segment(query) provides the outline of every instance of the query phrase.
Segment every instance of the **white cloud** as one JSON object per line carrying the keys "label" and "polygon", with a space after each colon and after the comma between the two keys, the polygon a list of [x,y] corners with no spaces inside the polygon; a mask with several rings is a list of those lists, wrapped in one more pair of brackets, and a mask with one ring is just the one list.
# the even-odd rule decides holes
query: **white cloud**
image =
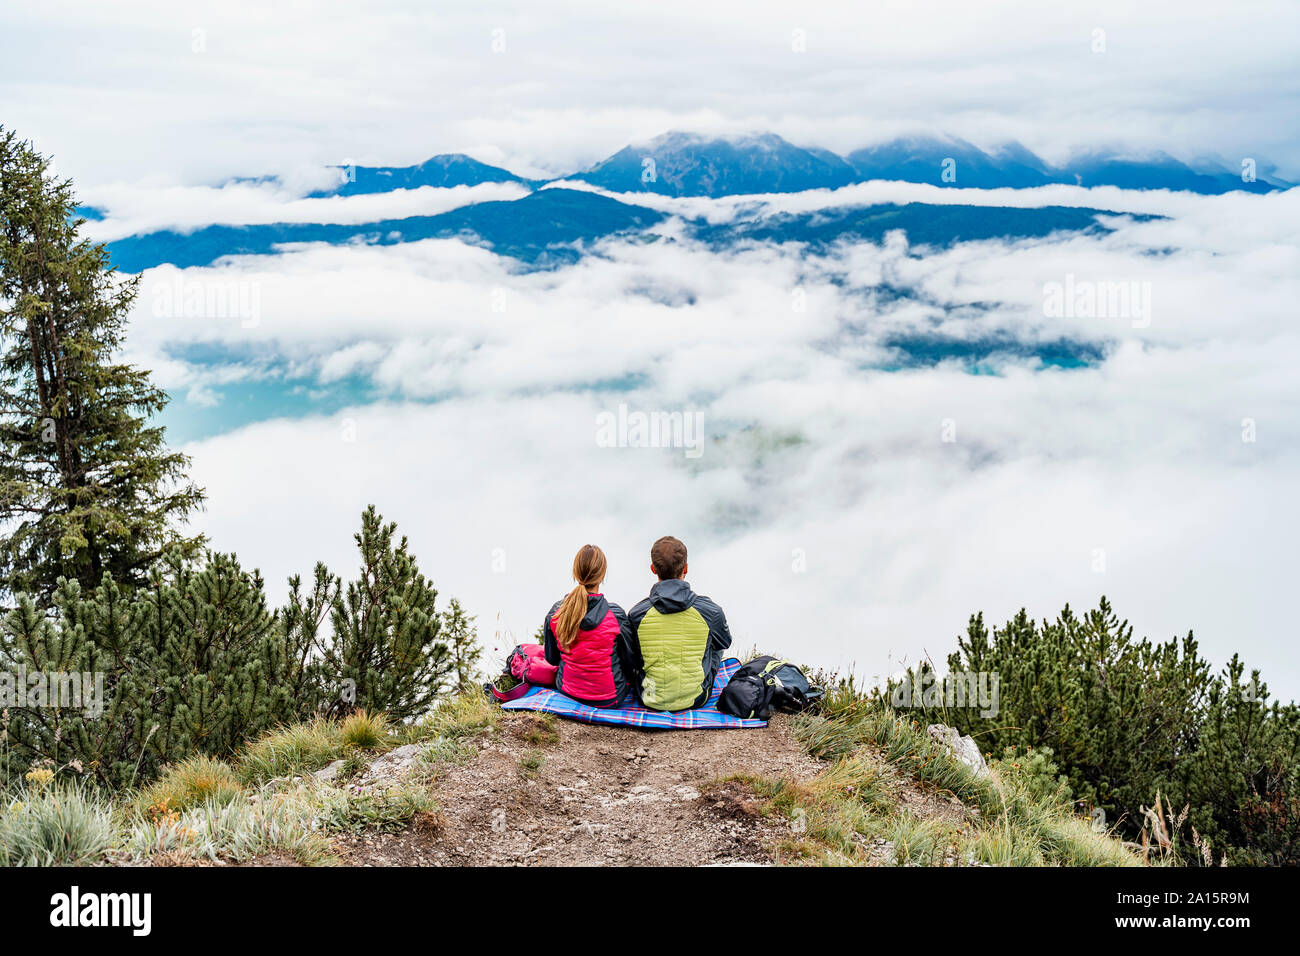
{"label": "white cloud", "polygon": [[[259,282],[264,317],[254,329],[221,319],[180,322],[138,308],[129,345],[142,362],[195,343],[223,346],[234,366],[283,360],[323,385],[349,375],[370,376],[393,400],[321,417],[262,423],[191,445],[196,475],[212,495],[203,523],[217,545],[261,566],[273,586],[320,558],[347,570],[352,526],[371,500],[400,525],[443,594],[461,596],[488,632],[498,613],[519,637],[565,588],[573,550],[592,539],[611,554],[609,594],[629,605],[648,588],[646,548],[658,534],[676,533],[692,546],[692,579],[726,607],[738,642],[878,675],[925,652],[942,657],[975,609],[1000,622],[1024,604],[1037,616],[1091,605],[1105,592],[1141,633],[1163,639],[1193,628],[1216,663],[1239,651],[1288,697],[1300,690],[1300,658],[1283,634],[1280,597],[1295,575],[1300,515],[1291,495],[1300,474],[1299,332],[1293,323],[1300,286],[1296,199],[1286,196],[1144,197],[1173,218],[1146,223],[1120,219],[1111,235],[970,244],[919,256],[898,238],[813,256],[796,247],[711,251],[689,243],[603,243],[599,254],[553,272],[519,273],[510,261],[450,240],[385,247],[312,248],[179,275]],[[886,372],[888,336],[938,329],[975,339],[998,335],[1029,343],[1068,336],[1105,345],[1106,359],[1091,369],[1060,371],[1004,356],[995,375],[971,375],[955,364]],[[637,410],[699,412],[708,436],[698,462],[673,449],[599,447],[595,417],[622,402]],[[1125,317],[1053,319],[1043,314],[1043,285],[1070,274],[1084,281],[1140,280],[1152,285],[1153,320],[1141,328]],[[873,297],[883,279],[912,298]],[[794,548],[807,554],[807,574],[790,571]],[[507,573],[492,573],[493,549],[505,549]],[[940,440],[944,420],[953,420],[957,442]],[[1257,428],[1256,442],[1242,442],[1243,420]],[[175,276],[170,268],[146,274],[146,283]],[[794,311],[793,289],[803,289],[805,311]]]}
{"label": "white cloud", "polygon": [[300,193],[273,183],[233,183],[221,187],[191,186],[156,187],[122,184],[93,188],[80,197],[80,201],[107,211],[104,219],[85,223],[84,234],[93,241],[104,242],[159,230],[172,230],[185,233],[207,225],[251,225],[273,223],[319,223],[360,224],[413,216],[432,216],[478,202],[514,200],[528,194],[530,188],[514,183],[493,183],[445,188],[423,187],[369,195],[299,198]]}

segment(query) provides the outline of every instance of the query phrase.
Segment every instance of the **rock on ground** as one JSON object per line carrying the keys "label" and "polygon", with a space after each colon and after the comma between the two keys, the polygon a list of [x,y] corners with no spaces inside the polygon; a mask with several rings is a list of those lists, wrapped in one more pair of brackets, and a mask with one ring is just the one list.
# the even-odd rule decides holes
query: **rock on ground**
{"label": "rock on ground", "polygon": [[989,771],[986,761],[972,737],[960,735],[956,729],[942,724],[932,724],[927,727],[927,734],[933,739],[945,745],[957,760],[968,766],[979,776],[986,776]]}

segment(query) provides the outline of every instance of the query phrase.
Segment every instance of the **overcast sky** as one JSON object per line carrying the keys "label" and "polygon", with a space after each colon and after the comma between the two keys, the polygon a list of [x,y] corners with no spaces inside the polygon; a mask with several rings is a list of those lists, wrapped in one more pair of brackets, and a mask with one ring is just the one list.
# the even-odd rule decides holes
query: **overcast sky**
{"label": "overcast sky", "polygon": [[412,163],[439,152],[463,151],[522,171],[564,173],[670,128],[730,131],[764,129],[844,152],[903,131],[949,132],[983,145],[1014,138],[1058,161],[1073,149],[1162,148],[1183,158],[1219,155],[1235,170],[1243,156],[1272,160],[1293,179],[1300,170],[1300,5],[1293,2],[1179,3],[965,2],[784,3],[666,0],[647,3],[510,2],[449,4],[410,0],[358,4],[294,0],[280,3],[47,1],[0,4],[0,119],[56,155],[60,170],[88,185],[120,180],[194,184],[318,163]]}

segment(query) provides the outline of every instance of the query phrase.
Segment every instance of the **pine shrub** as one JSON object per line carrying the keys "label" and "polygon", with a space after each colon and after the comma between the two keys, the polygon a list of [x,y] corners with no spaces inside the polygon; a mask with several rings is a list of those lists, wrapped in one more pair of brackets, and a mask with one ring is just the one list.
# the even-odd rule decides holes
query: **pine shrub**
{"label": "pine shrub", "polygon": [[[1103,596],[1097,608],[1080,617],[1067,606],[1054,621],[1033,622],[1023,610],[1000,628],[990,629],[977,613],[948,661],[949,673],[982,672],[999,675],[997,716],[982,717],[979,707],[951,707],[936,699],[908,712],[920,721],[950,724],[995,754],[1017,747],[1023,768],[1009,767],[1006,755],[1000,762],[1004,770],[1026,771],[1030,788],[1040,792],[1057,772],[1025,753],[1026,747],[1049,751],[1081,812],[1137,842],[1158,794],[1187,831],[1171,837],[1183,845],[1208,848],[1187,857],[1188,862],[1300,864],[1300,709],[1270,701],[1257,671],[1245,681],[1244,666],[1235,655],[1221,674],[1213,675],[1192,634],[1163,643],[1135,639],[1130,624],[1119,619]],[[892,686],[881,697],[891,699]]]}
{"label": "pine shrub", "polygon": [[[61,579],[51,613],[43,613],[33,598],[19,594],[16,607],[0,622],[0,673],[99,673],[103,679],[103,709],[37,706],[12,706],[1,714],[0,769],[11,777],[40,762],[115,787],[147,784],[165,767],[198,755],[226,760],[252,740],[241,758],[255,776],[307,769],[339,747],[332,728],[326,733],[312,718],[366,712],[349,724],[357,746],[374,746],[388,724],[426,714],[440,696],[454,690],[471,661],[469,618],[453,611],[461,662],[439,635],[443,617],[435,607],[436,591],[419,572],[405,540],[370,507],[362,516],[362,532],[356,536],[363,563],[358,579],[345,585],[321,566],[310,594],[293,580],[287,607],[271,612],[259,573],[242,568],[235,555],[208,553],[201,563],[174,554],[151,570],[146,584],[130,591],[107,577],[90,593],[75,580]],[[294,723],[330,740],[289,740],[271,731]]]}

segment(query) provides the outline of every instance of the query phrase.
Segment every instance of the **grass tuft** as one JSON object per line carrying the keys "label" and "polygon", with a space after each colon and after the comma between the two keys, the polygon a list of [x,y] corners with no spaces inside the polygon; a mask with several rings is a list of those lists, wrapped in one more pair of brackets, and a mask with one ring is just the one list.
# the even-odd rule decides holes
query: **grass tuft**
{"label": "grass tuft", "polygon": [[378,749],[384,746],[389,739],[387,715],[380,713],[371,715],[364,710],[358,710],[347,716],[341,723],[340,736],[344,746],[368,750]]}
{"label": "grass tuft", "polygon": [[342,757],[345,747],[340,723],[317,717],[313,721],[283,726],[246,745],[239,755],[237,762],[239,776],[247,784],[263,783],[275,778],[296,776],[313,772]]}
{"label": "grass tuft", "polygon": [[527,776],[533,776],[537,774],[545,763],[546,759],[546,755],[542,752],[538,750],[528,750],[519,758],[519,764],[522,772]]}
{"label": "grass tuft", "polygon": [[0,810],[0,866],[64,866],[87,865],[100,862],[113,843],[115,830],[112,807],[98,792],[76,785],[42,787],[19,793],[18,797]]}
{"label": "grass tuft", "polygon": [[167,767],[159,778],[138,794],[132,802],[138,812],[158,815],[177,814],[209,801],[225,805],[243,794],[243,787],[235,770],[225,763],[206,756],[197,756]]}
{"label": "grass tuft", "polygon": [[541,747],[551,745],[559,741],[559,737],[555,717],[548,713],[529,713],[519,716],[510,722],[510,732],[523,741],[533,747]]}
{"label": "grass tuft", "polygon": [[483,694],[471,691],[460,694],[446,701],[436,708],[426,721],[418,725],[425,737],[442,737],[453,740],[477,736],[483,733],[496,733],[499,729],[501,711],[498,705]]}

